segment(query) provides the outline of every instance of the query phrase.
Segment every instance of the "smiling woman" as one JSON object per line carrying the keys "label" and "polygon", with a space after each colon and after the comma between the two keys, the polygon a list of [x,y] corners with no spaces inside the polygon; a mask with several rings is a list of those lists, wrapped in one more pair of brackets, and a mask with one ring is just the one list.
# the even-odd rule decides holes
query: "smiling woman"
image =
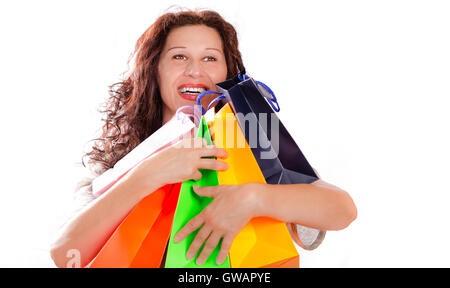
{"label": "smiling woman", "polygon": [[[227,76],[227,65],[223,48],[222,40],[217,30],[204,25],[190,25],[174,28],[167,38],[165,45],[161,54],[158,70],[158,81],[163,101],[163,123],[167,122],[174,114],[179,107],[186,105],[193,105],[198,95],[202,92],[215,89],[215,84],[226,80]],[[209,98],[205,97],[204,103],[209,103]]]}
{"label": "smiling woman", "polygon": [[122,220],[141,199],[167,183],[176,183],[191,179],[198,179],[201,175],[198,169],[207,169],[222,170],[228,165],[219,160],[200,158],[204,156],[226,157],[226,152],[222,149],[210,149],[205,147],[204,143],[187,151],[178,148],[187,146],[182,143],[169,147],[147,162],[140,165],[125,179],[96,199],[92,192],[92,183],[93,179],[112,167],[140,143],[151,135],[165,123],[174,114],[178,107],[191,104],[194,96],[203,89],[214,89],[216,83],[236,74],[244,68],[238,46],[237,34],[233,26],[227,22],[215,11],[188,11],[163,14],[147,29],[137,41],[132,57],[133,63],[127,77],[122,81],[110,86],[110,96],[102,112],[105,116],[101,134],[93,143],[92,150],[85,155],[89,175],[75,187],[76,195],[79,204],[71,219],[64,224],[52,245],[51,255],[57,267],[66,267],[71,258],[67,258],[67,252],[75,249],[80,252],[80,266],[84,267],[90,263]]}
{"label": "smiling woman", "polygon": [[[101,135],[95,141],[90,152],[86,154],[91,175],[76,188],[77,194],[87,199],[84,204],[63,227],[51,249],[52,258],[58,267],[67,267],[67,251],[79,250],[80,266],[84,267],[91,262],[116,228],[134,207],[144,198],[166,184],[179,183],[191,179],[198,180],[203,176],[198,169],[227,170],[229,165],[220,160],[227,157],[227,153],[223,148],[209,147],[200,139],[189,139],[181,141],[160,151],[133,168],[129,173],[103,194],[95,199],[92,193],[92,179],[110,168],[169,120],[181,106],[194,104],[195,97],[201,92],[215,89],[215,84],[237,75],[244,67],[238,47],[236,30],[215,11],[185,11],[163,14],[137,41],[134,53],[134,63],[128,77],[121,82],[112,85],[104,113],[105,117]],[[274,185],[251,183],[240,185],[222,185],[214,187],[196,187],[197,195],[214,198],[210,205],[177,233],[176,240],[182,239],[202,226],[187,253],[187,258],[193,258],[204,244],[203,250],[197,260],[198,265],[204,263],[218,243],[223,239],[217,262],[223,262],[230,248],[233,238],[252,217],[267,216],[288,223],[294,223],[322,230],[339,230],[349,225],[356,218],[356,209],[350,196],[343,190],[319,180],[311,184]],[[210,99],[205,96],[201,105],[206,106]]]}

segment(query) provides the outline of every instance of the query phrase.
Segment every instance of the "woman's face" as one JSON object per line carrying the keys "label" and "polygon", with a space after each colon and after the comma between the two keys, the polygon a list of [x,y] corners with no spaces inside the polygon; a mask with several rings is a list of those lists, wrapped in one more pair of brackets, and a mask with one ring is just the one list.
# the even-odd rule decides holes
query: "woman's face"
{"label": "woman's face", "polygon": [[[171,118],[178,108],[185,105],[194,106],[196,97],[200,93],[207,90],[211,90],[215,91],[215,84],[226,80],[227,72],[226,62],[221,38],[219,34],[216,30],[205,25],[191,25],[174,28],[169,34],[167,38],[160,57],[158,68],[158,81],[163,103],[163,121],[164,123]],[[213,94],[204,96],[205,102],[202,97],[202,103],[209,103],[215,96]]]}

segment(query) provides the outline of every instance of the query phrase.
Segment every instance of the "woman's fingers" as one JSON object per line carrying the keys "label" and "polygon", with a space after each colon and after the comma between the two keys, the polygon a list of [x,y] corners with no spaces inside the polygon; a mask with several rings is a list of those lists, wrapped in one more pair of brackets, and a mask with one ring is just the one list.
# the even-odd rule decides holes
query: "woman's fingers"
{"label": "woman's fingers", "polygon": [[192,178],[193,180],[198,181],[202,178],[202,175],[200,171],[198,170],[196,170],[193,175]]}
{"label": "woman's fingers", "polygon": [[212,230],[211,229],[208,225],[204,225],[197,234],[194,240],[191,244],[186,256],[188,260],[190,260],[194,258],[197,254],[202,245],[209,236]]}
{"label": "woman's fingers", "polygon": [[228,157],[228,153],[225,149],[217,147],[213,145],[208,145],[199,150],[200,157],[215,157],[224,159]]}
{"label": "woman's fingers", "polygon": [[223,239],[223,240],[221,244],[221,249],[217,257],[216,262],[216,263],[220,265],[221,264],[225,261],[232,244],[233,237],[226,235]]}
{"label": "woman's fingers", "polygon": [[198,168],[201,169],[207,169],[219,171],[224,171],[228,169],[229,168],[229,164],[225,162],[213,159],[200,159],[199,161]]}
{"label": "woman's fingers", "polygon": [[176,242],[179,242],[186,238],[187,236],[202,226],[204,222],[203,218],[198,215],[192,219],[178,232],[174,238],[175,243]]}
{"label": "woman's fingers", "polygon": [[205,244],[196,262],[197,265],[201,265],[204,264],[209,257],[213,251],[217,246],[219,242],[222,237],[222,233],[220,233],[216,231],[212,232]]}

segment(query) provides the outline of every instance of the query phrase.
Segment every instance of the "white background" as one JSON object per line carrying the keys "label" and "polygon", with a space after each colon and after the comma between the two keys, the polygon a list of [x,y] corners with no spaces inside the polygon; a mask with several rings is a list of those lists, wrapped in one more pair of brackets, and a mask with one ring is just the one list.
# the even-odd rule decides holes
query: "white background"
{"label": "white background", "polygon": [[358,207],[358,219],[345,230],[327,233],[325,241],[317,250],[309,252],[300,250],[302,267],[450,267],[449,205],[450,201],[449,169],[450,157],[449,115],[450,79],[450,4],[445,1],[291,1],[147,1],[9,1],[0,3],[1,158],[0,231],[0,267],[53,267],[47,250],[54,233],[67,213],[73,187],[83,171],[74,164],[80,161],[83,149],[99,127],[101,115],[95,112],[107,95],[107,86],[119,80],[137,38],[173,3],[192,8],[213,8],[237,28],[243,59],[249,75],[269,85],[278,97],[281,108],[280,117],[323,179],[348,191]]}

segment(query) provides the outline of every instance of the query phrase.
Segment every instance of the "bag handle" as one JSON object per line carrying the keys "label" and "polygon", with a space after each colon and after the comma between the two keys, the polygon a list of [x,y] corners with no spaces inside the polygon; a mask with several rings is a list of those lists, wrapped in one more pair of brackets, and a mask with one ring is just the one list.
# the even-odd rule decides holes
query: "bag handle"
{"label": "bag handle", "polygon": [[[188,117],[192,117],[192,118],[194,121],[194,123],[198,123],[200,122],[200,118],[197,112],[198,112],[195,107],[187,105],[185,106],[181,106],[183,107],[178,108],[175,114],[177,118],[177,120],[181,120],[180,117],[181,119],[180,113],[185,109],[189,109],[193,111],[193,114],[184,114]],[[183,122],[185,119],[187,118],[183,118]],[[183,123],[185,123],[184,121]]]}
{"label": "bag handle", "polygon": [[[262,93],[265,98],[266,98],[273,109],[277,112],[281,111],[280,110],[280,107],[277,99],[274,93],[267,85],[260,81],[255,80],[255,83],[258,85],[263,87],[271,96],[271,98],[270,98],[266,95],[263,93]],[[239,72],[238,77],[241,82],[246,80],[250,78],[245,74],[245,73],[241,75]]]}
{"label": "bag handle", "polygon": [[[211,94],[215,94],[223,96],[223,93],[209,90],[201,93],[197,96],[196,102],[197,106],[201,107],[202,115],[206,113],[206,111],[201,104],[200,101],[205,95]],[[214,99],[215,101],[218,97],[215,99]],[[209,110],[209,105],[208,108]]]}
{"label": "bag handle", "polygon": [[[262,88],[269,93],[271,97],[268,96],[267,93],[262,93],[264,97],[268,100],[268,102],[273,109],[274,111],[278,112],[280,111],[280,107],[277,99],[274,93],[267,85],[260,81],[255,81],[255,82],[258,86],[258,88]],[[209,110],[212,104],[213,104],[223,99],[225,99],[225,95],[222,94],[224,93],[209,90],[201,93],[197,96],[196,102],[197,106],[201,108],[201,115],[205,114],[207,112],[206,111],[201,104],[200,101],[205,95],[212,94],[216,94],[219,96],[210,102],[207,108],[207,110]],[[239,72],[238,77],[238,78],[241,82],[251,78],[245,74],[245,73],[241,75]],[[194,115],[197,110],[195,108],[194,110]],[[184,106],[179,109],[179,110],[184,107],[188,107],[189,106]]]}

